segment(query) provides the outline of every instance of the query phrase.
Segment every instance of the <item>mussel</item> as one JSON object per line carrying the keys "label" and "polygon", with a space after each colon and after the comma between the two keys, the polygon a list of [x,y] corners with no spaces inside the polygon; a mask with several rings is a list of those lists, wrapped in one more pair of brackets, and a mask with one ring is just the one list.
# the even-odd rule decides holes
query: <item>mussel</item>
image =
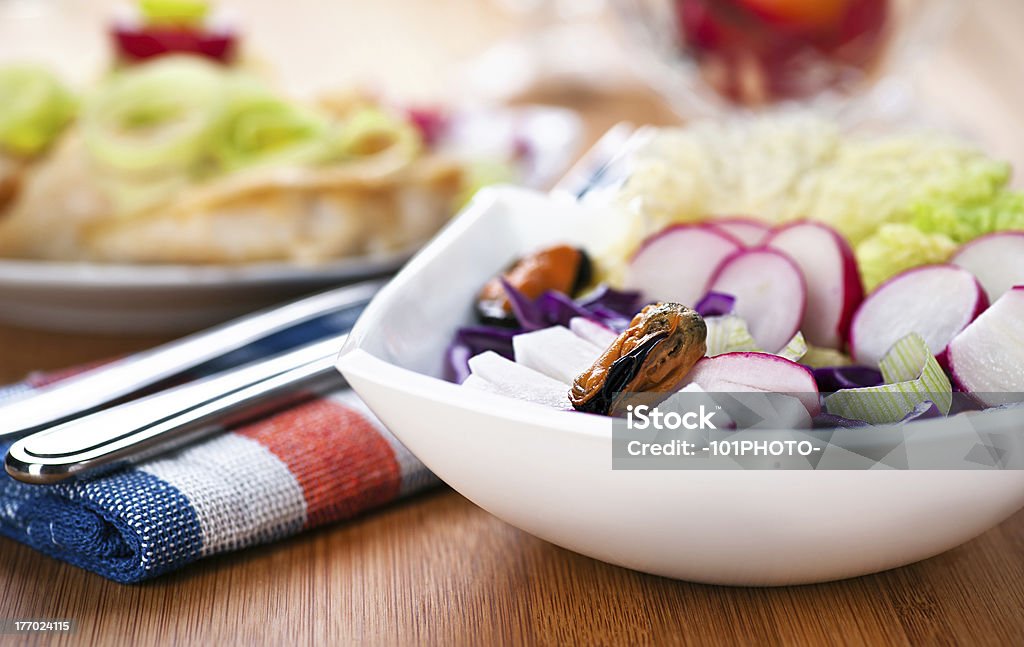
{"label": "mussel", "polygon": [[567,245],[559,245],[544,249],[519,259],[499,277],[494,277],[484,285],[477,298],[476,309],[480,322],[497,325],[515,325],[516,321],[509,298],[502,283],[502,279],[529,299],[535,299],[550,290],[563,293],[571,297],[590,283],[592,274],[590,259],[583,250]]}
{"label": "mussel", "polygon": [[570,402],[576,410],[604,415],[619,415],[623,398],[633,394],[654,394],[659,400],[677,388],[695,364],[706,352],[707,327],[702,317],[694,310],[676,303],[658,303],[647,306],[633,318],[629,326],[596,361],[591,367],[576,377],[569,393]]}

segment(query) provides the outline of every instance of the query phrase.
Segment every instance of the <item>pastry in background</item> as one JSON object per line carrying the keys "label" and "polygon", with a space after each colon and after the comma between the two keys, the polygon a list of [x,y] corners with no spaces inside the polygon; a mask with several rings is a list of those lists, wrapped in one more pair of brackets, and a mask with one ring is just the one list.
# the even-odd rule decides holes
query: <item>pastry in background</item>
{"label": "pastry in background", "polygon": [[[77,99],[45,68],[21,66],[0,70],[0,255],[14,258],[96,262],[229,264],[268,261],[319,263],[347,256],[407,250],[429,238],[454,213],[479,180],[473,164],[449,154],[435,141],[443,121],[438,114],[401,110],[362,93],[333,94],[311,105],[284,97],[264,79],[236,61],[237,31],[216,25],[205,2],[194,0],[144,0],[128,18],[118,18],[112,31],[117,66]],[[209,49],[209,39],[230,35],[229,47]]]}

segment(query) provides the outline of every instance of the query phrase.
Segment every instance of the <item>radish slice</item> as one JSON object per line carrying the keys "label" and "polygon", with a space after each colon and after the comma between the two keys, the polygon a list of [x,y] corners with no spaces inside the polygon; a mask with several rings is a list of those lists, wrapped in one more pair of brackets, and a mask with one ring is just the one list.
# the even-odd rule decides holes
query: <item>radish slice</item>
{"label": "radish slice", "polygon": [[734,295],[736,299],[735,314],[747,321],[751,333],[761,348],[773,352],[780,350],[797,332],[805,310],[806,294],[805,280],[797,265],[783,253],[772,249],[762,248],[737,252],[725,260],[713,276],[710,289]]}
{"label": "radish slice", "polygon": [[990,301],[999,298],[1014,286],[1024,284],[1024,232],[1001,232],[980,237],[962,247],[949,262],[972,272],[982,285]]}
{"label": "radish slice", "polygon": [[984,291],[974,276],[964,269],[950,265],[933,265],[911,269],[890,279],[875,290],[863,303],[854,316],[851,328],[851,354],[857,363],[877,367],[882,358],[896,342],[911,333],[918,333],[941,363],[945,362],[945,351],[951,340],[971,323],[989,305]]}
{"label": "radish slice", "polygon": [[800,222],[782,227],[770,235],[764,245],[783,252],[793,260],[802,271],[807,283],[807,306],[800,327],[809,342],[814,345],[828,348],[841,349],[848,336],[852,316],[864,297],[864,290],[852,248],[841,235],[829,227],[820,223]]}
{"label": "radish slice", "polygon": [[581,373],[589,368],[601,354],[603,348],[582,339],[563,326],[555,326],[544,329],[514,336],[512,340],[515,359],[516,363],[539,372],[565,384],[570,384]]}
{"label": "radish slice", "polygon": [[605,326],[584,317],[575,317],[570,320],[570,330],[576,335],[582,339],[602,349],[608,348],[617,337],[616,333]]}
{"label": "radish slice", "polygon": [[715,270],[724,259],[742,248],[742,244],[734,238],[709,227],[688,225],[675,225],[667,228],[645,240],[628,265],[624,279],[624,287],[641,291],[648,300],[670,301],[692,306],[707,292],[708,282]]}
{"label": "radish slice", "polygon": [[469,363],[472,374],[463,385],[480,388],[480,379],[493,386],[485,390],[495,392],[517,399],[563,410],[567,410],[572,408],[568,398],[568,384],[553,379],[543,374],[504,358],[491,350],[469,359]]}
{"label": "radish slice", "polygon": [[995,406],[1024,399],[1024,320],[1024,286],[1016,286],[1009,290],[950,343],[948,351],[948,362],[954,382],[962,389],[987,406]]}
{"label": "radish slice", "polygon": [[808,414],[812,418],[820,412],[819,396],[816,382],[810,370],[796,363],[772,354],[751,352],[736,352],[699,360],[687,377],[687,382],[696,384],[708,392],[769,392],[790,395],[800,400]]}
{"label": "radish slice", "polygon": [[710,227],[731,236],[739,241],[746,247],[759,247],[771,233],[771,227],[763,222],[749,218],[739,217],[729,217],[716,219],[705,223]]}
{"label": "radish slice", "polygon": [[944,416],[949,412],[952,402],[952,388],[949,380],[923,338],[912,332],[896,342],[880,362],[883,377],[886,383],[878,386],[839,390],[825,398],[827,413],[875,424],[885,424],[898,423],[924,402],[932,402]]}

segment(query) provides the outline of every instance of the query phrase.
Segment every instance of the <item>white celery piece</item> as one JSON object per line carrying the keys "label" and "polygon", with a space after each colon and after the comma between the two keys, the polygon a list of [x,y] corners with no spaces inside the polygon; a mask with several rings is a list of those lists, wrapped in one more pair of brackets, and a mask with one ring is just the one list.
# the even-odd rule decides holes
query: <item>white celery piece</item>
{"label": "white celery piece", "polygon": [[[471,375],[467,380],[468,387],[498,393],[513,398],[562,410],[572,409],[568,397],[569,384],[551,378],[543,374],[504,358],[491,350],[469,359]],[[490,387],[484,387],[482,382],[489,383]]]}
{"label": "white celery piece", "polygon": [[516,363],[566,384],[571,384],[577,376],[589,368],[603,352],[603,348],[581,338],[563,326],[554,326],[549,328],[513,336],[513,346]]}

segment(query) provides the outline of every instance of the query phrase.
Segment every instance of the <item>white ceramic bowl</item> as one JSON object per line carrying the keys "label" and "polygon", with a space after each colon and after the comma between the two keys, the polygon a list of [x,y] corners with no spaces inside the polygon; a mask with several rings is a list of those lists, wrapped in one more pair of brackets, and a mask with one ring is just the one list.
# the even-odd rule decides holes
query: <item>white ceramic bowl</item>
{"label": "white ceramic bowl", "polygon": [[490,393],[472,391],[440,379],[443,351],[456,328],[472,320],[472,299],[482,283],[522,253],[558,241],[599,247],[618,225],[612,212],[526,191],[501,188],[483,193],[381,292],[357,323],[338,367],[374,412],[438,476],[469,499],[505,521],[546,540],[594,558],[646,572],[693,581],[739,585],[776,585],[824,581],[871,573],[927,558],[971,539],[1024,506],[1024,471],[910,471],[612,471],[611,466],[611,425],[609,419],[548,409]]}

